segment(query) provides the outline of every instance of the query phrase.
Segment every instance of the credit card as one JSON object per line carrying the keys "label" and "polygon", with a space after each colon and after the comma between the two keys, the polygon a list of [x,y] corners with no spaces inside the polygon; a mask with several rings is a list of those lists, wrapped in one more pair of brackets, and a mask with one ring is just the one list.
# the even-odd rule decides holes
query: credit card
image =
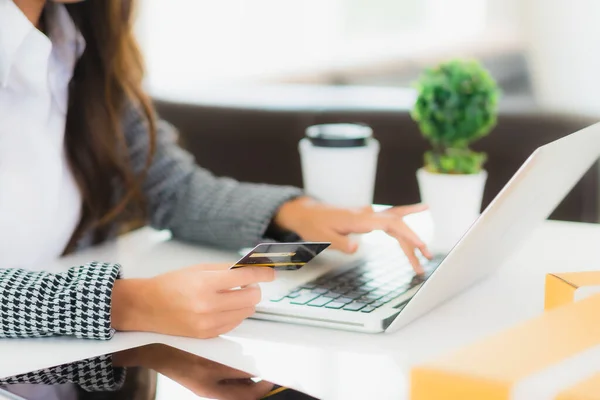
{"label": "credit card", "polygon": [[299,242],[297,243],[267,243],[259,244],[241,259],[232,266],[231,269],[247,267],[262,267],[273,268],[276,270],[297,270],[301,268],[328,247],[332,243],[324,242]]}

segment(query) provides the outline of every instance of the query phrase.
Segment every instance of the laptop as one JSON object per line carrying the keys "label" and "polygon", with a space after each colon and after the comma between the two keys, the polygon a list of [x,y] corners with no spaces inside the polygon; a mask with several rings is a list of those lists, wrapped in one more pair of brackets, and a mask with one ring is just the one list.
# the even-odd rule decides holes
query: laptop
{"label": "laptop", "polygon": [[395,243],[369,245],[363,250],[364,256],[352,261],[322,255],[299,271],[280,272],[276,281],[263,286],[264,299],[258,306],[254,318],[259,319],[371,333],[396,331],[494,272],[522,245],[536,227],[544,221],[597,159],[600,154],[600,124],[596,124],[536,149],[445,258],[441,257],[425,263],[425,275],[416,277],[406,258]]}

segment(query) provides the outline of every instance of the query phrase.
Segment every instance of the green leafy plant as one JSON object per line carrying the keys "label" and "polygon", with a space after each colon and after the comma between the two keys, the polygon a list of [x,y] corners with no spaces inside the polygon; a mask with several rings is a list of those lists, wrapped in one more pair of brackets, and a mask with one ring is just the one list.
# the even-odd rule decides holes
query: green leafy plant
{"label": "green leafy plant", "polygon": [[425,70],[415,84],[418,94],[417,100],[411,113],[412,118],[417,123],[422,134],[431,143],[432,149],[424,155],[425,169],[434,173],[457,174],[475,174],[480,172],[487,158],[485,153],[475,152],[468,147],[471,143],[487,135],[495,125],[497,120],[497,108],[500,91],[495,81],[484,67],[479,62],[472,60],[451,60]]}

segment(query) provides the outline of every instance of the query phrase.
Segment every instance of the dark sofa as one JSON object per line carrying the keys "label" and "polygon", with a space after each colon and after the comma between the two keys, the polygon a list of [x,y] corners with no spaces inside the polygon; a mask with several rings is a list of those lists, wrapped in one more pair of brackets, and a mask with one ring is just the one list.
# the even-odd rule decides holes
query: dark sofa
{"label": "dark sofa", "polygon": [[[375,202],[385,204],[406,204],[420,201],[415,173],[422,163],[422,154],[428,147],[408,113],[414,97],[411,91],[399,89],[336,87],[295,87],[291,86],[207,90],[204,94],[189,93],[155,98],[155,104],[160,116],[180,129],[182,144],[194,154],[201,165],[220,175],[230,176],[240,180],[302,186],[301,173],[297,145],[306,127],[312,124],[330,122],[361,122],[370,125],[381,144],[376,187]],[[473,146],[490,154],[486,166],[489,176],[484,199],[484,206],[488,204],[535,148],[596,122],[588,117],[544,112],[527,103],[512,102],[508,98],[502,105],[498,125],[490,135]],[[572,221],[597,222],[599,215],[598,182],[598,167],[596,164],[581,180],[553,214],[551,218]]]}

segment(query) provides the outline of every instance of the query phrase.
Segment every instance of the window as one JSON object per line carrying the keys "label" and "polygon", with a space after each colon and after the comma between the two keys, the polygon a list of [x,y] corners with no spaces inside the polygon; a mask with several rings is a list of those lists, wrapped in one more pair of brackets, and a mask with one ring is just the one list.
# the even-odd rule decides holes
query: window
{"label": "window", "polygon": [[144,0],[141,4],[138,32],[149,70],[149,90],[212,84],[248,82],[291,82],[314,81],[337,72],[363,70],[376,71],[389,63],[426,61],[458,51],[472,52],[518,47],[518,34],[514,24],[519,0],[231,0]]}

